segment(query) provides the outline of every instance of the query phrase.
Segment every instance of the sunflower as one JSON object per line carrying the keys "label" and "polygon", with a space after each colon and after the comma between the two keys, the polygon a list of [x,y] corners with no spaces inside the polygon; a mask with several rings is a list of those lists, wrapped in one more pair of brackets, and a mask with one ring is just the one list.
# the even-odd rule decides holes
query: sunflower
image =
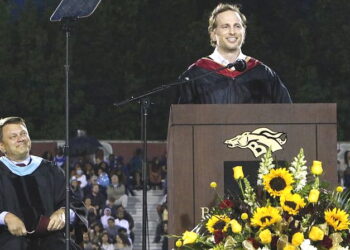
{"label": "sunflower", "polygon": [[269,206],[267,207],[263,207],[255,209],[257,210],[253,213],[253,217],[251,219],[251,224],[254,226],[259,226],[263,228],[273,224],[281,221],[282,219],[281,214],[280,216],[279,211],[278,209],[274,207]]}
{"label": "sunflower", "polygon": [[230,218],[225,215],[213,215],[208,221],[206,224],[206,227],[210,233],[214,233],[215,230],[223,230],[228,222],[230,222]]}
{"label": "sunflower", "polygon": [[287,212],[291,215],[297,215],[300,209],[304,207],[307,204],[303,201],[305,200],[298,194],[294,194],[288,193],[289,194],[282,195],[280,199],[280,203],[283,210]]}
{"label": "sunflower", "polygon": [[282,194],[289,193],[292,189],[292,188],[291,184],[295,182],[292,175],[289,171],[284,168],[280,168],[278,169],[273,169],[267,174],[263,176],[263,184],[265,188],[265,189],[272,197],[281,196]]}
{"label": "sunflower", "polygon": [[345,211],[340,209],[335,208],[332,210],[328,210],[324,212],[325,216],[325,219],[328,224],[333,227],[336,231],[349,229],[349,225],[350,223],[348,219],[348,215],[349,216]]}

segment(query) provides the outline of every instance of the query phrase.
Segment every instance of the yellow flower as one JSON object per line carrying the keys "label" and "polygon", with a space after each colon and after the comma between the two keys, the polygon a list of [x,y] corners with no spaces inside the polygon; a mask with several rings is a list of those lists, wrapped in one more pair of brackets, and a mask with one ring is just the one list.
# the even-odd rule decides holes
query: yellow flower
{"label": "yellow flower", "polygon": [[288,214],[294,215],[298,214],[299,210],[305,206],[307,204],[303,201],[305,200],[298,194],[294,194],[288,193],[289,194],[282,195],[280,201],[281,206],[284,211],[288,212]]}
{"label": "yellow flower", "polygon": [[241,233],[242,229],[242,228],[241,224],[237,221],[238,220],[232,219],[225,227],[223,231],[226,232],[228,227],[231,226],[231,229],[233,233]]}
{"label": "yellow flower", "polygon": [[320,161],[313,161],[313,165],[311,166],[311,170],[312,174],[317,175],[321,175],[323,173],[322,162]]}
{"label": "yellow flower", "polygon": [[251,222],[252,226],[258,226],[263,228],[273,224],[281,221],[282,219],[278,209],[274,207],[269,206],[267,207],[263,207],[255,209],[257,210],[253,213],[253,217],[251,218]]}
{"label": "yellow flower", "polygon": [[233,167],[234,179],[236,180],[244,178],[244,174],[242,168],[242,166],[235,166],[237,167]]}
{"label": "yellow flower", "polygon": [[176,247],[180,248],[182,245],[182,241],[180,239],[176,241]]}
{"label": "yellow flower", "polygon": [[317,226],[313,226],[310,231],[309,234],[309,238],[314,241],[319,241],[323,240],[324,236],[324,232],[318,227]]}
{"label": "yellow flower", "polygon": [[339,193],[343,192],[344,188],[341,186],[337,186],[336,189],[337,192]]}
{"label": "yellow flower", "polygon": [[261,243],[265,244],[269,244],[270,243],[272,239],[272,235],[270,230],[268,229],[266,229],[262,231],[259,234],[259,236]]}
{"label": "yellow flower", "polygon": [[182,238],[183,240],[183,245],[195,243],[198,237],[198,234],[194,232],[190,231],[185,231],[183,234]]}
{"label": "yellow flower", "polygon": [[349,215],[343,210],[335,208],[332,210],[328,210],[324,212],[325,216],[325,221],[326,219],[327,224],[333,227],[335,231],[344,230],[349,229],[349,225],[350,223],[348,219]]}
{"label": "yellow flower", "polygon": [[241,215],[241,219],[244,220],[248,219],[248,214],[246,213],[242,213]]}
{"label": "yellow flower", "polygon": [[294,246],[290,244],[288,244],[282,249],[285,250],[295,250],[298,249]]}
{"label": "yellow flower", "polygon": [[273,197],[280,196],[283,194],[291,192],[292,188],[291,184],[295,182],[292,175],[287,169],[283,168],[278,168],[280,169],[273,169],[267,174],[263,176],[263,184],[266,191]]}
{"label": "yellow flower", "polygon": [[304,236],[303,233],[299,232],[295,233],[292,237],[292,244],[295,246],[300,246],[304,240]]}
{"label": "yellow flower", "polygon": [[319,190],[315,189],[311,189],[309,194],[308,199],[310,203],[317,203],[319,198],[319,194],[320,194]]}
{"label": "yellow flower", "polygon": [[217,183],[215,182],[211,182],[210,185],[210,187],[215,189],[217,187]]}
{"label": "yellow flower", "polygon": [[[209,232],[212,233],[216,230],[224,230],[226,225],[226,224],[230,222],[230,218],[225,215],[213,215],[208,221],[206,224],[206,227]],[[226,229],[227,231],[227,226]]]}

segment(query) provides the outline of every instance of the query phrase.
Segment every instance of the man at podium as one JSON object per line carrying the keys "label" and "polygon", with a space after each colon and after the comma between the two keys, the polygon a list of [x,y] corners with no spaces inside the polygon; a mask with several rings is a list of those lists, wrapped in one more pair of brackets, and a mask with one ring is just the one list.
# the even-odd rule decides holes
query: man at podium
{"label": "man at podium", "polygon": [[[219,4],[213,11],[209,19],[209,24],[208,29],[211,45],[216,48],[210,56],[201,58],[189,67],[190,68],[179,77],[183,80],[188,79],[191,81],[182,85],[180,88],[178,103],[183,104],[187,103],[200,104],[223,104],[246,103],[292,103],[288,90],[275,72],[261,62],[251,57],[244,55],[241,50],[246,34],[246,18],[237,5],[225,4]],[[229,64],[234,65],[232,68],[228,68],[215,72],[214,71]]]}

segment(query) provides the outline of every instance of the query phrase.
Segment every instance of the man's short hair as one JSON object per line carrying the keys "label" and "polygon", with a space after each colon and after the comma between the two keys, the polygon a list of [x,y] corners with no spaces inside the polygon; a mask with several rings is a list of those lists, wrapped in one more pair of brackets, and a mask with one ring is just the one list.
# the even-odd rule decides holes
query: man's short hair
{"label": "man's short hair", "polygon": [[0,141],[2,141],[3,135],[3,131],[2,131],[4,126],[8,124],[21,124],[25,126],[26,128],[25,120],[23,118],[19,117],[8,117],[0,119]]}
{"label": "man's short hair", "polygon": [[238,5],[234,5],[226,3],[221,3],[217,5],[217,6],[212,12],[209,18],[209,24],[208,29],[210,40],[211,45],[214,47],[216,46],[216,42],[212,40],[210,35],[213,30],[217,27],[216,21],[217,15],[226,11],[233,11],[237,13],[238,13],[242,20],[242,24],[245,29],[247,26],[247,20],[245,16],[240,10],[240,6]]}

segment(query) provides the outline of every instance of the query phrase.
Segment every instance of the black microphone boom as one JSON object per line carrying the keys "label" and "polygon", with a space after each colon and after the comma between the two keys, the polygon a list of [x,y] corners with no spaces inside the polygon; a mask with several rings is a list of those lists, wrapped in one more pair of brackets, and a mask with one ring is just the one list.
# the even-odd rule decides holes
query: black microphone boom
{"label": "black microphone boom", "polygon": [[242,72],[246,69],[247,65],[245,60],[241,59],[237,59],[234,63],[230,63],[225,67],[230,68],[234,67],[235,69],[236,70],[240,72]]}

